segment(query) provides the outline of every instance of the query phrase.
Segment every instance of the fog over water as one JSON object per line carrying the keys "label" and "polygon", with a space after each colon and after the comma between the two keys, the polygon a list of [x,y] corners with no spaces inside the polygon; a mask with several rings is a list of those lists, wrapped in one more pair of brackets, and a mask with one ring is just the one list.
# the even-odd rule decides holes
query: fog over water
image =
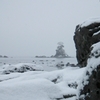
{"label": "fog over water", "polygon": [[64,43],[65,48],[64,48],[67,54],[73,56],[75,56],[75,52],[76,52],[74,43],[73,38],[74,32],[76,25],[81,23],[90,18],[96,17],[100,17],[100,1],[98,0],[50,0],[0,0],[0,55],[15,56],[28,56],[45,55],[50,56],[55,54],[55,51],[57,47],[57,43],[61,41],[62,42]]}

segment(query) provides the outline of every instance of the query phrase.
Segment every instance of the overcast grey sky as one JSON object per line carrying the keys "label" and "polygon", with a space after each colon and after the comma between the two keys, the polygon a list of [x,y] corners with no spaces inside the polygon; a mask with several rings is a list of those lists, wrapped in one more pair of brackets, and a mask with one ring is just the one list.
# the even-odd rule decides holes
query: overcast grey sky
{"label": "overcast grey sky", "polygon": [[75,46],[73,40],[74,31],[77,24],[81,23],[88,19],[92,17],[100,17],[100,1],[98,0],[0,0],[0,54],[2,55],[15,56],[26,56],[45,55],[54,55],[57,45],[58,42],[62,41],[64,44],[66,52],[68,55],[75,56],[76,50],[75,51]]}

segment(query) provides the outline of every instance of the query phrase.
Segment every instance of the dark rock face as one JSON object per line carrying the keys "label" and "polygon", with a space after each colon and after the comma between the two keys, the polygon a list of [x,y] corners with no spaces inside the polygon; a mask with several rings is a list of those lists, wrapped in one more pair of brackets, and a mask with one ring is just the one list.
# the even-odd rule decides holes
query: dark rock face
{"label": "dark rock face", "polygon": [[100,100],[100,42],[92,46],[93,50],[92,48],[91,52],[89,56],[91,58],[88,59],[88,63],[86,68],[87,68],[83,78],[81,82],[81,84],[79,88],[80,92],[79,95],[80,93],[78,100]]}
{"label": "dark rock face", "polygon": [[[81,67],[85,67],[87,64],[87,60],[89,56],[91,49],[90,47],[94,44],[100,41],[100,22],[97,23],[96,21],[95,23],[91,23],[90,25],[85,26],[77,25],[76,28],[75,32],[74,39],[76,50],[76,56],[78,63],[79,66]],[[95,34],[96,33],[98,34]]]}
{"label": "dark rock face", "polygon": [[[84,86],[84,87],[81,91],[79,100],[100,100],[100,65],[98,65],[97,70],[93,70],[91,75],[87,81],[90,82],[88,84]],[[86,74],[87,74],[88,77],[89,73],[88,70]],[[82,83],[84,84],[84,80]]]}

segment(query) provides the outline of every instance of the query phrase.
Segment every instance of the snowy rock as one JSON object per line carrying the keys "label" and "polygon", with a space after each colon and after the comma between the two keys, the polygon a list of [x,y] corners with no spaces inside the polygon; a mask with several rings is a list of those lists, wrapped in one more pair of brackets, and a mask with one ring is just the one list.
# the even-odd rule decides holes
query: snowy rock
{"label": "snowy rock", "polygon": [[85,67],[87,64],[87,60],[91,51],[90,47],[94,44],[99,42],[100,40],[100,19],[92,19],[90,20],[89,20],[81,24],[76,26],[75,35],[74,34],[74,39],[76,50],[76,56],[78,63],[79,66],[81,67]]}
{"label": "snowy rock", "polygon": [[90,59],[92,57],[96,57],[96,58],[100,57],[100,42],[99,42],[95,44],[91,47],[92,51],[91,49]]}
{"label": "snowy rock", "polygon": [[64,68],[65,65],[63,63],[59,63],[55,66],[60,69]]}
{"label": "snowy rock", "polygon": [[[0,77],[0,100],[33,100],[31,99],[38,100],[75,100],[75,99],[77,92],[77,88],[79,85],[81,77],[82,77],[85,70],[85,68],[73,67],[69,67],[69,66],[64,69],[57,70],[48,72],[49,71],[30,71],[23,73],[14,73],[6,74],[1,74]],[[5,64],[6,68],[8,67]],[[17,64],[16,66],[18,66]]]}
{"label": "snowy rock", "polygon": [[29,71],[43,71],[43,67],[35,64],[27,63],[18,63],[20,64],[10,65],[6,65],[2,66],[1,72],[3,73],[1,74],[8,74],[17,72],[18,73],[23,73]]}
{"label": "snowy rock", "polygon": [[59,86],[57,86],[48,80],[46,79],[36,79],[32,80],[24,81],[17,82],[17,80],[15,84],[14,82],[12,83],[4,85],[6,84],[0,84],[0,100],[61,100],[59,99],[63,98],[63,96],[60,89],[57,87]]}
{"label": "snowy rock", "polygon": [[100,42],[96,44],[91,47],[93,48],[91,52],[90,57],[88,60],[88,63],[86,67],[86,71],[84,75],[83,74],[83,78],[79,87],[79,98],[78,96],[79,100],[100,100],[100,51],[99,53],[100,47]]}
{"label": "snowy rock", "polygon": [[78,67],[78,66],[74,64],[70,64],[69,61],[66,65],[66,66],[77,67]]}
{"label": "snowy rock", "polygon": [[67,64],[62,61],[58,63],[57,62],[56,67],[59,69],[63,69],[69,66],[72,67],[79,67],[77,65],[69,63],[69,61]]}

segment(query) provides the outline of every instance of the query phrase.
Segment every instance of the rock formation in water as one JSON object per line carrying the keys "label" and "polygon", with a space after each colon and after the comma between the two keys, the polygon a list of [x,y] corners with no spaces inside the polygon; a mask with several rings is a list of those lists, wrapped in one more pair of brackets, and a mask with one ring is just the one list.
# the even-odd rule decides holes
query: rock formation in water
{"label": "rock formation in water", "polygon": [[63,42],[58,42],[58,45],[56,50],[56,54],[53,56],[57,58],[62,58],[66,57],[66,54],[64,48]]}

